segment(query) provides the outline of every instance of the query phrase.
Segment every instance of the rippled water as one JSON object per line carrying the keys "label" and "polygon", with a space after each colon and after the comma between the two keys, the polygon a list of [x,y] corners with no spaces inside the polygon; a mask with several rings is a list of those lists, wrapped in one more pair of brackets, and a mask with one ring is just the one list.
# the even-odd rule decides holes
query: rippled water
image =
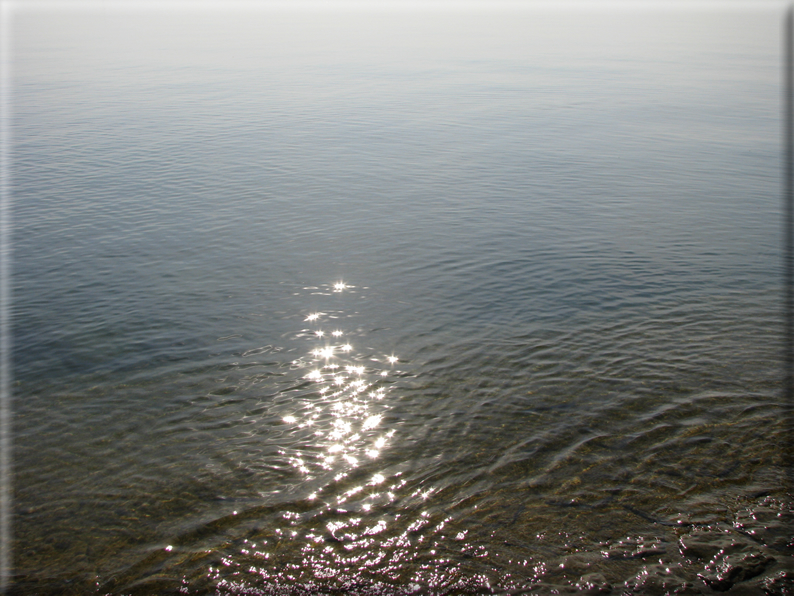
{"label": "rippled water", "polygon": [[615,593],[785,593],[793,587],[792,503],[782,472],[781,329],[781,12],[771,9],[728,11],[353,11],[65,12],[49,8],[14,12],[14,583],[11,594],[365,594],[608,591]]}

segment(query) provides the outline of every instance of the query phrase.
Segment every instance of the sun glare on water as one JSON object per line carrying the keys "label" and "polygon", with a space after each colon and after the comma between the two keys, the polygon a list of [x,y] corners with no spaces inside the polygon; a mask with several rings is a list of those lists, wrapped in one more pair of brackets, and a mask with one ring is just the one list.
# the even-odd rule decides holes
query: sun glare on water
{"label": "sun glare on water", "polygon": [[[385,377],[389,375],[382,365],[389,364],[390,373],[398,372],[393,367],[399,360],[394,354],[376,358],[368,357],[356,351],[351,343],[334,341],[351,332],[339,327],[340,312],[331,310],[324,312],[316,311],[305,315],[304,321],[313,323],[311,328],[302,330],[300,337],[312,343],[306,356],[292,361],[296,368],[303,369],[302,378],[312,383],[294,404],[294,409],[282,415],[282,422],[293,426],[295,430],[304,429],[311,434],[305,447],[290,454],[289,459],[295,469],[308,481],[326,472],[347,475],[348,471],[376,459],[388,445],[395,430],[383,429],[384,415],[389,406],[387,391],[393,387]],[[341,280],[332,285],[336,293],[352,287]],[[323,329],[326,319],[335,327]],[[376,474],[375,478],[383,478],[382,474]]]}

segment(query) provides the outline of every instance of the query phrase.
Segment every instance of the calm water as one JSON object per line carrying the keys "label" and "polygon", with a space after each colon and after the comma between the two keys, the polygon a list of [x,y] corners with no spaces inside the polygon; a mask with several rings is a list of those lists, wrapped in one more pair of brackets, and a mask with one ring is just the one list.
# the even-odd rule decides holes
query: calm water
{"label": "calm water", "polygon": [[792,497],[786,494],[780,459],[786,445],[781,412],[781,10],[687,11],[346,11],[65,12],[19,8],[14,14],[14,594],[406,594],[597,591],[637,593],[785,593],[793,588]]}

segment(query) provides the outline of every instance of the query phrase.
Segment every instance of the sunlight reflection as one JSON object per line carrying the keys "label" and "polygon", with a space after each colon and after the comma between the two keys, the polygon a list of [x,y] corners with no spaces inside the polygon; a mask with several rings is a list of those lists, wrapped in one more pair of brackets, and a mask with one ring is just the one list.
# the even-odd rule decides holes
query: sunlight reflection
{"label": "sunlight reflection", "polygon": [[[335,472],[337,481],[347,475],[344,470],[359,467],[363,462],[376,460],[387,446],[395,431],[383,432],[384,411],[389,407],[384,399],[390,384],[384,379],[390,372],[381,368],[386,364],[392,373],[399,358],[392,354],[378,359],[358,354],[351,343],[332,343],[327,340],[347,335],[349,331],[339,327],[339,313],[315,311],[305,315],[304,321],[312,323],[311,329],[303,329],[300,336],[316,343],[309,347],[308,355],[292,361],[294,368],[308,369],[302,377],[313,384],[310,392],[295,411],[282,417],[282,421],[299,429],[311,427],[312,434],[301,453],[286,454],[293,468],[309,481],[320,473]],[[333,286],[335,293],[355,287],[338,280]],[[376,474],[377,484],[386,480],[381,474]],[[334,325],[331,329],[324,327],[328,322]],[[315,491],[315,497],[322,491]]]}
{"label": "sunlight reflection", "polygon": [[[285,511],[283,517],[288,526],[273,530],[280,541],[288,541],[300,550],[302,565],[291,563],[275,573],[269,564],[256,565],[256,558],[276,560],[287,556],[265,545],[266,538],[242,546],[239,552],[247,557],[249,574],[292,582],[304,577],[310,583],[323,578],[341,578],[346,571],[380,564],[394,581],[408,579],[432,586],[434,581],[430,566],[425,577],[418,574],[403,579],[400,570],[406,559],[423,551],[435,556],[446,520],[437,512],[430,514],[432,500],[440,489],[422,483],[408,487],[395,459],[384,457],[392,445],[396,431],[389,409],[394,405],[390,393],[405,373],[400,366],[400,359],[386,346],[367,348],[361,326],[345,329],[344,321],[349,319],[341,310],[303,313],[305,324],[294,336],[304,344],[305,353],[291,354],[290,370],[299,381],[291,387],[280,416],[292,438],[291,448],[286,447],[278,452],[288,463],[305,499],[312,502],[313,522],[301,517],[302,513]],[[340,281],[333,284],[334,293],[355,287]],[[342,301],[348,297],[326,295],[329,300]],[[462,540],[459,549],[471,549],[471,545]]]}
{"label": "sunlight reflection", "polygon": [[312,352],[315,355],[327,359],[333,357],[334,350],[333,346],[330,346],[318,349],[317,349]]}

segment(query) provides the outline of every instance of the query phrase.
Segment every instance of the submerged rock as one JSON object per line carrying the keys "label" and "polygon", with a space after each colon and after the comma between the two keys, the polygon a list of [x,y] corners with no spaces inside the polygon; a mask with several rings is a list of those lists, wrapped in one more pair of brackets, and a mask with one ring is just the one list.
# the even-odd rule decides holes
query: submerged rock
{"label": "submerged rock", "polygon": [[779,572],[771,577],[766,578],[761,582],[766,596],[789,596],[794,595],[794,571],[788,570],[784,570]]}
{"label": "submerged rock", "polygon": [[794,526],[794,512],[789,508],[770,499],[765,499],[764,503],[760,506],[743,510],[737,513],[733,524],[734,528],[756,541],[776,551],[790,555],[794,555],[794,534],[792,530]]}
{"label": "submerged rock", "polygon": [[713,590],[723,592],[728,590],[738,583],[746,581],[760,575],[771,565],[775,562],[775,558],[756,550],[747,551],[731,552],[722,551],[707,565],[704,571],[700,576]]}
{"label": "submerged rock", "polygon": [[702,595],[708,593],[704,587],[686,579],[684,570],[679,566],[660,564],[646,565],[637,576],[625,582],[625,594],[648,596],[666,596],[670,594],[689,596]]}
{"label": "submerged rock", "polygon": [[710,560],[727,547],[732,542],[732,537],[729,532],[721,531],[701,531],[683,536],[679,539],[679,549],[682,555],[691,560]]}
{"label": "submerged rock", "polygon": [[604,558],[611,560],[643,559],[665,555],[666,551],[662,543],[661,539],[654,537],[641,537],[631,538],[627,538],[610,545],[607,550],[603,551]]}
{"label": "submerged rock", "polygon": [[579,581],[574,585],[584,594],[590,595],[603,594],[612,594],[612,586],[606,579],[603,574],[597,573],[591,573],[581,576]]}

